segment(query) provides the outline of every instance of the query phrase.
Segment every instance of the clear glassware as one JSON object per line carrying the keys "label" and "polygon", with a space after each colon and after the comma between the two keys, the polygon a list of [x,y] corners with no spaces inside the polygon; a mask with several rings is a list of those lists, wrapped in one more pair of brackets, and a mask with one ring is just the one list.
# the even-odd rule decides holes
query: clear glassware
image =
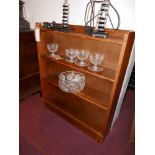
{"label": "clear glassware", "polygon": [[88,69],[92,71],[98,72],[103,70],[103,67],[99,66],[96,66],[102,63],[104,59],[104,55],[99,53],[91,53],[90,56],[90,62],[94,65],[92,66],[88,66]]}
{"label": "clear glassware", "polygon": [[81,73],[73,71],[68,71],[64,72],[63,71],[60,75],[59,73],[59,86],[62,91],[70,93],[74,93],[79,92],[83,90],[85,86],[85,75]]}
{"label": "clear glassware", "polygon": [[77,58],[81,61],[76,61],[75,64],[79,66],[88,66],[88,63],[83,60],[86,60],[89,56],[89,54],[90,52],[86,50],[79,50],[81,51],[77,51],[76,54]]}
{"label": "clear glassware", "polygon": [[49,51],[51,54],[50,55],[51,57],[55,57],[55,53],[58,49],[59,45],[58,47],[58,44],[54,43],[51,43],[47,44],[47,47]]}
{"label": "clear glassware", "polygon": [[76,54],[76,50],[72,49],[66,49],[66,54],[67,58],[65,58],[66,61],[70,63],[74,63],[75,61]]}

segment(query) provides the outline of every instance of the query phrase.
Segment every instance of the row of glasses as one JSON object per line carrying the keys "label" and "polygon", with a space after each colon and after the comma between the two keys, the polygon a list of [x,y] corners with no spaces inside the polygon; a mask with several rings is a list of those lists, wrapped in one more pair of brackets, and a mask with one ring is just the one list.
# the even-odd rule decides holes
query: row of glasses
{"label": "row of glasses", "polygon": [[[68,49],[67,49],[66,50],[66,54],[67,58],[65,60],[70,63],[74,63],[79,66],[84,67],[84,66],[88,66],[88,67],[89,70],[97,72],[100,71],[104,70],[103,69],[101,66],[97,66],[100,65],[103,61],[104,59],[104,55],[99,53],[90,53],[89,51],[85,50]],[[88,59],[89,57],[90,62],[94,65],[92,66],[91,64],[89,67],[88,64],[85,60]]]}
{"label": "row of glasses", "polygon": [[84,60],[86,60],[89,56],[89,51],[83,50],[79,50],[81,51],[74,49],[66,49],[66,54],[67,58],[65,58],[66,61],[70,63],[74,63],[79,66],[88,66],[88,62],[87,64]]}
{"label": "row of glasses", "polygon": [[[66,54],[67,58],[65,58],[66,61],[70,63],[74,63],[79,66],[83,67],[87,65],[89,70],[97,72],[97,71],[101,71],[104,69],[101,67],[97,65],[99,65],[103,62],[104,58],[104,55],[99,53],[91,53],[87,50],[82,50],[70,49],[66,49]],[[58,49],[59,45],[55,43],[51,43],[47,44],[47,47],[50,53],[51,53],[50,56],[54,58],[55,58],[55,53]],[[88,63],[84,60],[88,59],[89,56],[90,62],[94,65],[92,66],[93,65],[88,66]],[[76,59],[77,58],[79,59]]]}

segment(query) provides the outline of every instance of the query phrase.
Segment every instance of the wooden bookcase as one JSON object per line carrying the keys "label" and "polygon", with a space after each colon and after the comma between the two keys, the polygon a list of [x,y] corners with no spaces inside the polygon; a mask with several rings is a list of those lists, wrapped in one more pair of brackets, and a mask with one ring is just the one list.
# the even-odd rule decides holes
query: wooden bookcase
{"label": "wooden bookcase", "polygon": [[[109,37],[105,39],[103,38],[94,37],[84,34],[84,26],[79,26],[71,25],[72,32],[63,32],[45,29],[42,26],[40,29],[40,42],[37,42],[38,54],[38,58],[39,62],[41,83],[42,95],[45,105],[50,109],[83,131],[87,134],[91,136],[99,142],[103,142],[105,138],[110,130],[113,117],[117,103],[123,81],[125,73],[128,63],[134,40],[134,31],[120,30],[115,31],[110,29],[105,30],[109,33]],[[97,52],[104,53],[105,59],[102,64],[104,68],[102,72],[94,72],[87,69],[87,67],[80,67],[74,64],[70,64],[64,60],[52,60],[49,56],[47,48],[47,43],[53,43],[52,42],[59,43],[59,48],[57,54],[61,55],[62,57],[66,57],[65,53],[65,49],[69,48],[78,49],[85,49],[91,52]],[[86,77],[86,85],[83,91],[76,93],[66,93],[60,90],[58,86],[58,77],[60,73],[65,71],[69,71],[71,70],[77,71],[83,73]]]}

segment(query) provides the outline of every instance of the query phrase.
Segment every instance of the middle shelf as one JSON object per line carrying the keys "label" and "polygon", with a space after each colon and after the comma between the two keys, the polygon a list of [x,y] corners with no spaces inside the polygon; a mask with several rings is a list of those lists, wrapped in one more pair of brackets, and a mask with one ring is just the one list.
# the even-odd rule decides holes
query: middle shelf
{"label": "middle shelf", "polygon": [[49,84],[54,86],[61,95],[70,97],[75,96],[82,99],[83,100],[87,101],[87,102],[92,104],[105,110],[107,110],[108,103],[109,101],[110,95],[108,95],[100,91],[98,91],[86,85],[83,91],[76,93],[67,93],[62,91],[58,86],[58,74],[52,74],[54,75],[49,75],[43,78],[45,82],[49,83],[48,84],[49,86]]}

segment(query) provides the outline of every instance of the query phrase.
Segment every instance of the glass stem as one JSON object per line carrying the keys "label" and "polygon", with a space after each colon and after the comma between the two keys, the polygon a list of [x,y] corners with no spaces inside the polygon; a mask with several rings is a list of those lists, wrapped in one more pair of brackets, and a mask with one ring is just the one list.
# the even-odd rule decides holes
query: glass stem
{"label": "glass stem", "polygon": [[96,69],[97,69],[97,64],[94,64],[93,68]]}
{"label": "glass stem", "polygon": [[84,64],[84,60],[80,60],[82,61],[79,63]]}
{"label": "glass stem", "polygon": [[53,51],[52,56],[53,58],[55,55]]}

